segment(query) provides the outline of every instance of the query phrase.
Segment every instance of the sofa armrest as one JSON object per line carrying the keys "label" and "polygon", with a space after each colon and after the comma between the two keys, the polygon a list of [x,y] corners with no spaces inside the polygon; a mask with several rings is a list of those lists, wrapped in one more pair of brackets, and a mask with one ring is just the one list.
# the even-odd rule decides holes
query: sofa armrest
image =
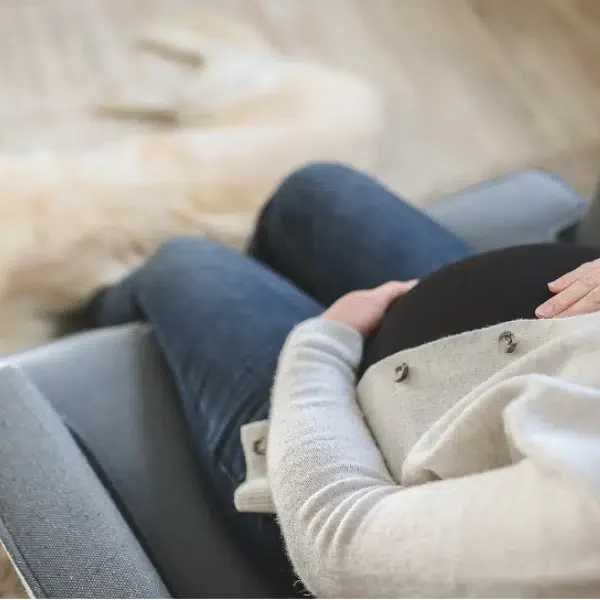
{"label": "sofa armrest", "polygon": [[589,209],[587,213],[580,223],[576,233],[575,240],[580,244],[596,248],[600,248],[600,182],[599,180],[589,205]]}
{"label": "sofa armrest", "polygon": [[0,368],[0,512],[0,534],[8,551],[35,597],[90,598],[159,598],[168,596],[168,592],[140,545],[60,418],[38,390],[19,369],[13,366]]}
{"label": "sofa armrest", "polygon": [[586,214],[589,206],[574,190],[553,174],[537,170],[524,170],[469,187],[433,205],[428,211],[429,215],[479,251],[531,243],[555,242],[563,232],[576,225]]}

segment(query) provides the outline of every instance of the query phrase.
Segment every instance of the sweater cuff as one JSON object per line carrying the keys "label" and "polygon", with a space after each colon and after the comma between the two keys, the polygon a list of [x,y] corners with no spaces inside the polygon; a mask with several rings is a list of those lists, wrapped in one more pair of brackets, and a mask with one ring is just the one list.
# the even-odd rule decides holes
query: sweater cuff
{"label": "sweater cuff", "polygon": [[306,346],[319,347],[337,355],[354,369],[358,367],[362,358],[364,338],[357,330],[342,323],[321,317],[317,317],[306,321],[296,326],[288,338],[285,350]]}

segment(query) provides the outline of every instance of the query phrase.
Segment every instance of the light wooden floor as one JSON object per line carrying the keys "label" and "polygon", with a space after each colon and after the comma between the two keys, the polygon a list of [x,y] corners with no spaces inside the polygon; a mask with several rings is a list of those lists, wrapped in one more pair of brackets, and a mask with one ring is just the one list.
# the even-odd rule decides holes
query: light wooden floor
{"label": "light wooden floor", "polygon": [[[114,47],[104,43],[108,36],[126,45],[129,31],[154,9],[168,11],[175,6],[212,5],[249,20],[278,46],[291,54],[350,68],[370,78],[385,91],[389,113],[387,129],[381,141],[377,173],[396,190],[421,202],[488,177],[526,166],[543,166],[563,175],[584,194],[590,194],[600,170],[600,0],[41,0],[0,0],[0,57],[1,111],[0,146],[8,150],[16,139],[11,132],[17,131],[21,139],[39,134],[41,121],[68,119],[84,105],[53,105],[44,93],[44,74],[50,66],[65,79],[57,83],[67,91],[77,85],[78,77],[90,83],[90,71],[109,80],[117,60]],[[31,45],[61,46],[57,54],[39,52],[46,64],[32,64]],[[35,15],[42,4],[56,8],[52,21]],[[91,83],[89,90],[79,90],[77,98],[92,99],[97,90]],[[25,41],[18,28],[25,22],[35,35]],[[9,586],[0,586],[0,597],[11,594]]]}
{"label": "light wooden floor", "polygon": [[585,194],[590,192],[600,171],[600,6],[599,0],[216,0],[206,3],[225,7],[257,24],[277,45],[293,54],[347,67],[370,77],[386,91],[389,108],[389,126],[381,144],[378,173],[395,188],[414,198],[434,196],[468,183],[528,165],[546,166],[563,174]]}
{"label": "light wooden floor", "polygon": [[[386,94],[389,116],[386,131],[381,141],[377,173],[396,190],[420,202],[482,179],[529,165],[548,167],[560,173],[586,195],[593,189],[600,165],[600,0],[50,0],[0,0],[0,147],[8,150],[67,136],[70,121],[73,136],[80,136],[88,123],[73,118],[87,111],[105,85],[126,77],[124,62],[132,31],[154,12],[168,14],[176,8],[206,5],[224,10],[251,23],[287,53],[353,69],[374,81]],[[113,125],[105,122],[94,130],[92,137],[111,137]]]}

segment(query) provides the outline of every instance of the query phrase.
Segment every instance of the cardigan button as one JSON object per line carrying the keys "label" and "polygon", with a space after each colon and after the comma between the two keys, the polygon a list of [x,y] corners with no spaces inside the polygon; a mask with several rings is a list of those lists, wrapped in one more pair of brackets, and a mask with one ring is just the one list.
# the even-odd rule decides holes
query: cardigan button
{"label": "cardigan button", "polygon": [[266,454],[266,442],[264,437],[261,437],[255,441],[253,445],[253,449],[254,453],[260,456],[262,456]]}
{"label": "cardigan button", "polygon": [[518,344],[513,333],[510,331],[505,331],[500,334],[498,341],[504,344],[505,348],[504,348],[506,353],[513,353],[515,350]]}
{"label": "cardigan button", "polygon": [[403,381],[408,377],[409,373],[409,365],[404,362],[395,368],[395,381],[399,383]]}

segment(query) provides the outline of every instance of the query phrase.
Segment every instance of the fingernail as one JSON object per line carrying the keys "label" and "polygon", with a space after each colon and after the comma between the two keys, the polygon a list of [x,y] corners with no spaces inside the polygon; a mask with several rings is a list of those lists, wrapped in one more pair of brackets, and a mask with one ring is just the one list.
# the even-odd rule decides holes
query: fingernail
{"label": "fingernail", "polygon": [[550,316],[551,316],[551,312],[552,312],[550,308],[545,306],[541,306],[536,309],[535,313],[537,317],[542,318],[546,318]]}

